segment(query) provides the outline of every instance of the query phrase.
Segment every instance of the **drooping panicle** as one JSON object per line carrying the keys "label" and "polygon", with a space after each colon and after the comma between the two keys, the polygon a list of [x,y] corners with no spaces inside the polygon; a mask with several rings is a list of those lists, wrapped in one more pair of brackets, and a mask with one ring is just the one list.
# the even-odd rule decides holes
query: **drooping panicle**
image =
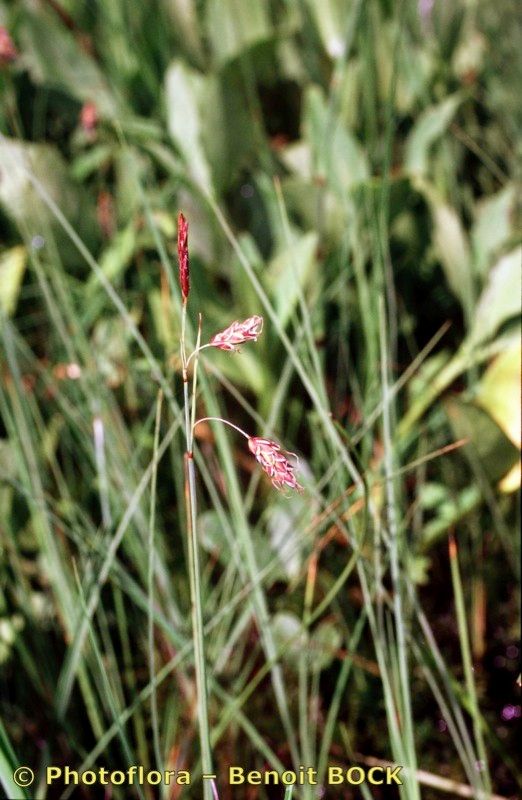
{"label": "drooping panicle", "polygon": [[273,485],[276,489],[280,490],[286,487],[296,490],[300,492],[304,489],[298,482],[295,476],[294,471],[295,467],[289,461],[281,449],[280,445],[273,441],[259,437],[248,437],[248,447],[265,472],[270,478]]}
{"label": "drooping panicle", "polygon": [[238,345],[250,341],[257,341],[258,336],[261,334],[263,326],[263,317],[255,315],[241,322],[236,321],[222,331],[214,335],[209,342],[210,345],[225,351],[238,351]]}
{"label": "drooping panicle", "polygon": [[179,211],[178,220],[178,235],[177,242],[179,269],[179,278],[183,303],[186,304],[188,298],[190,287],[189,255],[188,250],[188,223],[183,214]]}

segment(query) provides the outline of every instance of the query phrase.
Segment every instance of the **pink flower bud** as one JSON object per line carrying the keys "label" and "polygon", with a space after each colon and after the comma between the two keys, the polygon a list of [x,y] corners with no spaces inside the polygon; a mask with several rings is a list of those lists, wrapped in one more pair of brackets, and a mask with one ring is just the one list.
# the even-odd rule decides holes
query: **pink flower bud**
{"label": "pink flower bud", "polygon": [[295,467],[288,460],[282,451],[280,445],[273,441],[258,437],[248,437],[248,447],[269,477],[274,487],[279,490],[285,487],[299,491],[303,491],[303,487],[298,483],[294,474]]}
{"label": "pink flower bud", "polygon": [[98,123],[98,112],[96,104],[91,101],[87,101],[82,107],[80,113],[80,124],[85,133],[90,134],[94,132]]}
{"label": "pink flower bud", "polygon": [[190,286],[189,260],[188,247],[188,223],[181,211],[178,216],[178,238],[177,242],[179,269],[179,278],[181,289],[183,303],[187,302]]}
{"label": "pink flower bud", "polygon": [[263,325],[263,317],[255,315],[241,322],[236,321],[224,330],[214,335],[210,340],[209,344],[225,351],[238,351],[238,345],[250,341],[257,341],[258,336],[261,334]]}
{"label": "pink flower bud", "polygon": [[0,25],[0,66],[3,66],[13,62],[17,58],[19,54],[6,28]]}

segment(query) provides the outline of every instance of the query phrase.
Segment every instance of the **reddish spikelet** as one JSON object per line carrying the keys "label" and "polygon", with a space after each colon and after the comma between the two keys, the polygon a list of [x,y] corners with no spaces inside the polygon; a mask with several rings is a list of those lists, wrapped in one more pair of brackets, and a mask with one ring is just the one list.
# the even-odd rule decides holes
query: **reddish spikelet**
{"label": "reddish spikelet", "polygon": [[214,335],[209,342],[210,345],[226,351],[238,351],[238,345],[250,341],[257,341],[258,336],[261,334],[263,325],[263,317],[255,315],[241,322],[236,321],[224,330]]}
{"label": "reddish spikelet", "polygon": [[188,250],[188,223],[181,211],[178,216],[178,237],[177,241],[179,270],[179,278],[181,289],[183,303],[187,303],[190,287],[189,257]]}
{"label": "reddish spikelet", "polygon": [[274,487],[279,490],[287,487],[301,492],[303,488],[297,481],[294,472],[294,466],[290,463],[277,443],[271,440],[258,437],[248,437],[248,447],[269,477]]}
{"label": "reddish spikelet", "polygon": [[0,67],[11,63],[17,58],[19,54],[6,28],[0,25]]}
{"label": "reddish spikelet", "polygon": [[98,195],[97,199],[96,212],[97,220],[103,235],[108,239],[114,235],[116,223],[116,216],[114,204],[114,199],[110,192],[103,190]]}
{"label": "reddish spikelet", "polygon": [[80,113],[80,124],[85,133],[92,134],[95,130],[99,120],[97,107],[95,103],[91,101],[87,101],[82,107]]}

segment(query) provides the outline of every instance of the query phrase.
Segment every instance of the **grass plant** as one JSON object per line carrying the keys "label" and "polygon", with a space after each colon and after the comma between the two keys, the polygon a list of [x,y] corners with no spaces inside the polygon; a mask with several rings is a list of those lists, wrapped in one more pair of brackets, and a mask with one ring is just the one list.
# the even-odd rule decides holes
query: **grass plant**
{"label": "grass plant", "polygon": [[[228,0],[83,3],[76,0],[42,3],[0,2],[0,783],[2,796],[26,800],[97,796],[101,788],[45,783],[45,767],[66,764],[77,770],[187,770],[191,785],[113,785],[113,799],[234,798],[398,797],[407,800],[447,797],[512,798],[521,788],[515,748],[520,716],[518,676],[519,537],[521,212],[518,14],[515,3],[328,0]],[[265,772],[314,768],[317,785],[228,785],[228,767]],[[328,785],[328,767],[402,768],[402,786]],[[33,786],[16,785],[15,769],[26,764],[36,773]]]}

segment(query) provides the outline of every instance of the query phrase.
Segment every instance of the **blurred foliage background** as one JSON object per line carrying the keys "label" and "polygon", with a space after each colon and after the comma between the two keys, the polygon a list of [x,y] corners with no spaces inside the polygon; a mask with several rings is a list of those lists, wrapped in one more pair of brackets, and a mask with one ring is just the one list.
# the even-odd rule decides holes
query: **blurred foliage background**
{"label": "blurred foliage background", "polygon": [[[516,0],[152,0],[143,3],[120,0],[5,0],[0,3],[0,544],[1,778],[7,797],[28,797],[11,782],[13,764],[107,765],[116,770],[132,763],[198,769],[185,552],[179,370],[180,306],[175,264],[177,211],[182,209],[190,224],[192,324],[203,313],[203,340],[235,319],[264,313],[264,336],[237,356],[212,352],[197,402],[201,415],[221,413],[254,434],[274,436],[300,455],[306,494],[285,499],[269,488],[234,437],[204,425],[198,427],[202,548],[214,754],[222,798],[233,797],[223,777],[227,764],[291,766],[293,739],[303,764],[405,758],[433,777],[401,788],[401,797],[459,795],[452,780],[514,797],[518,784],[513,747],[521,711],[517,694],[519,550],[516,492],[520,485],[521,81],[522,18]],[[158,472],[152,453],[158,384],[166,391]],[[455,558],[448,557],[448,534],[458,543],[462,597]],[[282,793],[259,787],[237,797],[281,797]],[[355,488],[347,464],[355,464],[365,483]],[[40,784],[38,797],[60,797],[61,791]],[[393,702],[408,733],[394,727]],[[151,685],[157,688],[158,712],[150,707]],[[359,797],[360,789],[343,788],[337,796]],[[475,769],[485,751],[490,770]],[[153,534],[153,580],[147,570]]]}

